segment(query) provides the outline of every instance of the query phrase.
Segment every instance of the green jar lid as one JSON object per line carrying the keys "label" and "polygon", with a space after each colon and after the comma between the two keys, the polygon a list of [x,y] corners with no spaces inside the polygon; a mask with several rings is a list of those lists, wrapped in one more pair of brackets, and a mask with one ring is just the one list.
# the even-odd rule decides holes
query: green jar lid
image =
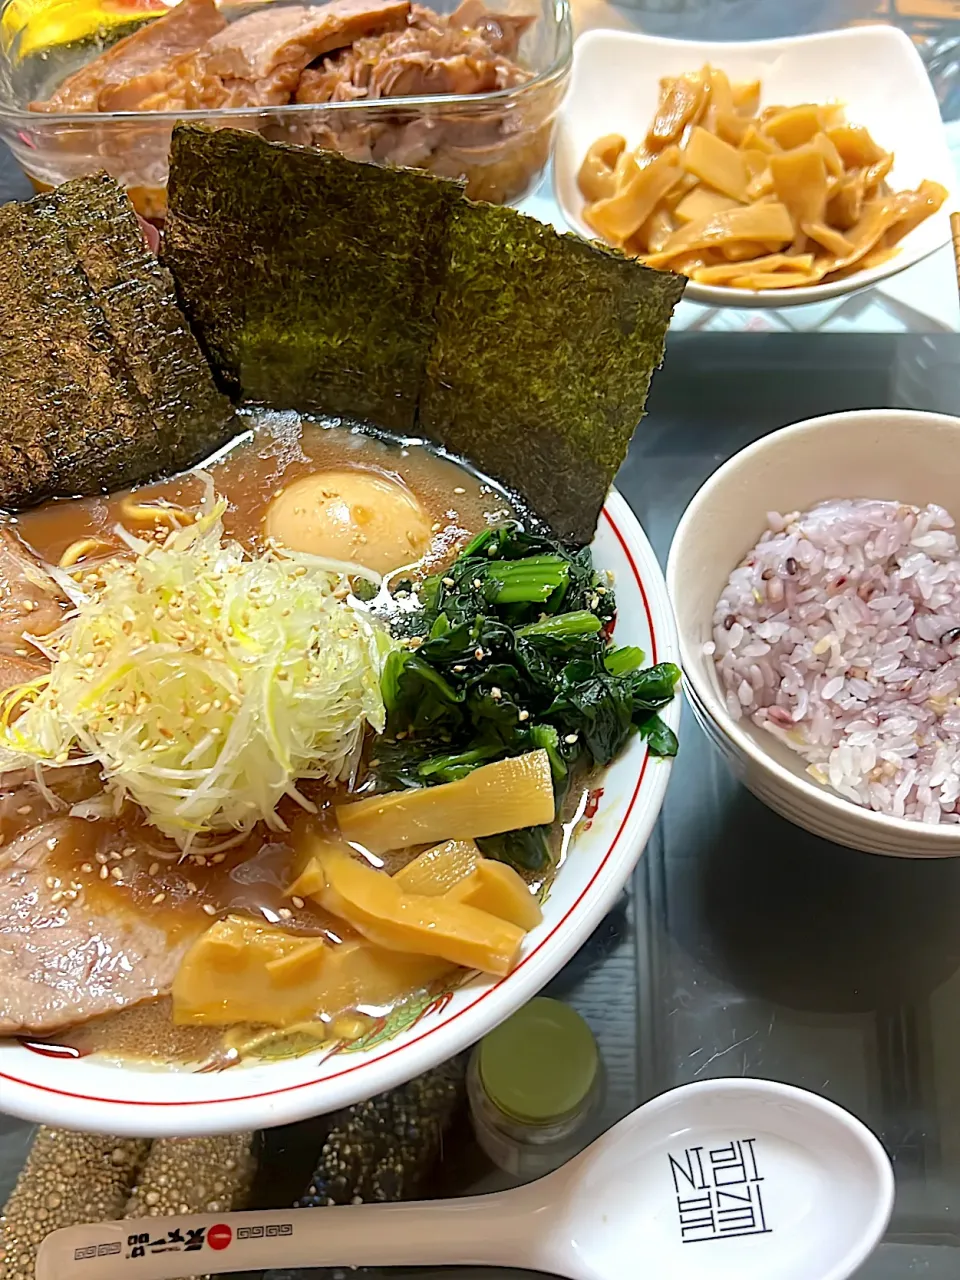
{"label": "green jar lid", "polygon": [[588,1096],[596,1078],[599,1064],[597,1045],[588,1025],[576,1011],[561,1002],[538,996],[514,1014],[481,1041],[478,1059],[478,1070],[481,1083],[491,1103],[509,1118],[521,1124],[544,1125],[556,1122],[574,1113]]}

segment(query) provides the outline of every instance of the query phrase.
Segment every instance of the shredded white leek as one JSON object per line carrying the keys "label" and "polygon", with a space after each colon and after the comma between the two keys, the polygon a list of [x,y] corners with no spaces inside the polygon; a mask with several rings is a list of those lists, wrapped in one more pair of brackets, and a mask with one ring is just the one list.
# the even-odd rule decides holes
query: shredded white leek
{"label": "shredded white leek", "polygon": [[5,693],[0,701],[0,771],[35,765],[61,767],[84,761],[99,762],[112,809],[132,799],[159,830],[187,850],[198,838],[231,831],[247,832],[258,820],[281,828],[276,806],[285,794],[310,807],[295,786],[297,779],[346,780],[356,767],[366,724],[382,732],[385,715],[378,678],[392,642],[384,627],[356,605],[341,568],[309,556],[272,550],[254,558],[224,536],[222,518],[227,503],[215,499],[210,484],[196,523],[172,531],[160,546],[121,532],[134,556],[110,561],[70,585],[75,611],[42,645],[52,662],[51,673]]}

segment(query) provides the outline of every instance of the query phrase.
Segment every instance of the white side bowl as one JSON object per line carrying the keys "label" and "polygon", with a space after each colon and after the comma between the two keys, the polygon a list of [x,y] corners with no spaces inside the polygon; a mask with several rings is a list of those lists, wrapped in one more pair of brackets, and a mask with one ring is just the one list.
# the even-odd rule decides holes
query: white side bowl
{"label": "white side bowl", "polygon": [[[0,1110],[49,1125],[132,1136],[185,1136],[270,1127],[333,1111],[391,1088],[444,1061],[476,1041],[533,996],[570,959],[612,907],[645,846],[661,806],[670,772],[670,762],[649,757],[645,745],[636,737],[602,778],[603,792],[595,818],[578,835],[545,904],[543,923],[528,936],[520,963],[505,980],[479,976],[427,1010],[407,1029],[369,1049],[330,1054],[318,1051],[296,1059],[235,1068],[219,1073],[139,1069],[95,1059],[50,1059],[12,1041],[0,1042]],[[625,501],[612,491],[603,511],[593,549],[597,566],[614,572],[618,603],[616,641],[642,646],[650,662],[679,661],[676,633],[661,570],[643,531]],[[679,697],[663,713],[674,732],[680,724]]]}
{"label": "white side bowl", "polygon": [[559,207],[570,226],[586,238],[596,237],[583,219],[584,200],[577,184],[577,172],[590,145],[603,134],[620,133],[631,148],[639,145],[657,106],[660,77],[696,70],[708,62],[725,71],[732,80],[761,79],[763,105],[837,101],[845,105],[850,122],[866,126],[879,145],[896,156],[889,180],[893,189],[914,189],[924,178],[940,182],[950,194],[943,208],[905,237],[890,261],[835,282],[802,288],[756,291],[689,282],[684,297],[713,307],[778,308],[823,301],[871,286],[917,263],[950,241],[949,211],[954,205],[956,176],[934,90],[912,40],[896,27],[875,25],[786,39],[733,43],[682,41],[620,31],[594,30],[576,40],[572,81],[558,127],[554,165],[554,190]]}
{"label": "white side bowl", "polygon": [[865,851],[908,857],[960,856],[960,826],[932,825],[887,816],[862,808],[808,778],[802,758],[746,720],[735,721],[727,711],[713,660],[703,649],[712,636],[713,611],[732,570],[760,538],[769,511],[805,510],[823,500],[836,497],[892,499],[919,506],[935,502],[960,515],[960,419],[910,410],[865,410],[820,417],[775,431],[735,455],[709,478],[686,509],[672,541],[667,568],[668,591],[676,613],[686,694],[697,720],[746,786],[768,806],[797,825],[834,842]]}

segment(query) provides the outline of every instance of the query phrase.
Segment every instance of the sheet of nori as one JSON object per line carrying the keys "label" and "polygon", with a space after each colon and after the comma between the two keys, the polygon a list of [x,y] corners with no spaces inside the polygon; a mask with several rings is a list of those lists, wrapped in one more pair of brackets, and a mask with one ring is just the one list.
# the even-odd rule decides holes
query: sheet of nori
{"label": "sheet of nori", "polygon": [[604,499],[642,417],[652,374],[661,363],[669,320],[686,284],[684,277],[651,270],[616,252],[556,231],[510,209],[461,201],[450,223],[447,248],[447,271],[437,310],[437,334],[420,403],[420,433],[471,461],[477,468],[517,490],[561,537],[583,544],[592,540]]}
{"label": "sheet of nori", "polygon": [[106,174],[61,186],[50,196],[55,216],[62,221],[69,245],[77,257],[121,349],[132,380],[149,406],[156,432],[156,450],[161,470],[182,470],[210,454],[239,429],[229,404],[216,388],[209,367],[178,304],[172,276],[149,249],[126,196]]}
{"label": "sheet of nori", "polygon": [[180,125],[174,130],[162,257],[176,278],[181,303],[225,384],[248,400],[286,408],[356,415],[402,433],[414,429],[425,364],[435,334],[434,311],[442,277],[447,223],[461,197],[459,184],[411,171],[350,162],[333,153],[268,142],[249,132]]}
{"label": "sheet of nori", "polygon": [[[0,505],[9,509],[27,505],[52,495],[90,493],[137,482],[203,456],[231,433],[235,422],[230,405],[217,393],[199,347],[185,329],[179,353],[171,360],[165,327],[157,324],[148,298],[176,306],[170,279],[148,262],[134,209],[110,179],[79,179],[52,193],[0,208]],[[171,372],[177,357],[192,369],[196,398],[184,407],[179,425],[174,429],[175,408],[167,402],[155,414],[148,379],[135,377],[131,366],[144,363],[135,352],[151,350],[157,369]],[[130,303],[113,296],[106,277],[95,287],[70,242],[88,234],[68,224],[82,212],[107,243],[113,232],[120,232],[110,251],[116,254],[115,294],[130,293]],[[123,329],[136,318],[139,328],[136,337]],[[154,282],[145,287],[137,275],[140,271]],[[130,240],[131,227],[141,241]]]}
{"label": "sheet of nori", "polygon": [[124,471],[119,461],[128,454],[149,421],[148,408],[130,380],[108,324],[62,232],[52,234],[38,223],[38,205],[34,201],[20,205],[9,204],[0,209],[0,506],[18,507],[55,493],[91,491]]}

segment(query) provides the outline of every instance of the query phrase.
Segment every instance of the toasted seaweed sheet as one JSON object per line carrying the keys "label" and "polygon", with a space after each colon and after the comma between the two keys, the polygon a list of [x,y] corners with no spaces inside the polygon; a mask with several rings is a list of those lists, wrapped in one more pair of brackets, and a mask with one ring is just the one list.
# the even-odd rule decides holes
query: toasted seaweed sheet
{"label": "toasted seaweed sheet", "polygon": [[22,507],[52,495],[87,493],[118,487],[190,465],[212,451],[238,429],[231,405],[217,391],[209,368],[177,304],[171,276],[147,249],[133,208],[114,180],[101,176],[76,180],[26,203],[0,208],[0,507]]}
{"label": "toasted seaweed sheet", "polygon": [[401,433],[413,431],[426,360],[434,337],[434,311],[442,280],[446,231],[451,210],[460,199],[460,185],[416,172],[353,163],[334,153],[269,142],[248,132],[179,125],[173,135],[163,258],[176,278],[181,301],[225,385],[248,400],[286,408],[354,414]]}
{"label": "toasted seaweed sheet", "polygon": [[646,268],[616,252],[556,231],[510,209],[461,201],[448,230],[446,278],[437,309],[437,332],[420,405],[420,429],[428,438],[470,459],[478,468],[518,491],[562,538],[585,543],[593,537],[601,507],[643,413],[652,374],[662,361],[666,329],[686,283],[683,277]]}
{"label": "toasted seaweed sheet", "polygon": [[520,493],[557,534],[576,543],[591,540],[604,498],[641,418],[652,373],[662,360],[665,332],[686,280],[649,269],[621,254],[553,230],[510,209],[466,201],[456,185],[413,170],[386,169],[230,131],[179,125],[174,132],[163,256],[177,280],[179,296],[222,381],[239,396],[279,407],[358,415],[390,429],[424,435]]}

